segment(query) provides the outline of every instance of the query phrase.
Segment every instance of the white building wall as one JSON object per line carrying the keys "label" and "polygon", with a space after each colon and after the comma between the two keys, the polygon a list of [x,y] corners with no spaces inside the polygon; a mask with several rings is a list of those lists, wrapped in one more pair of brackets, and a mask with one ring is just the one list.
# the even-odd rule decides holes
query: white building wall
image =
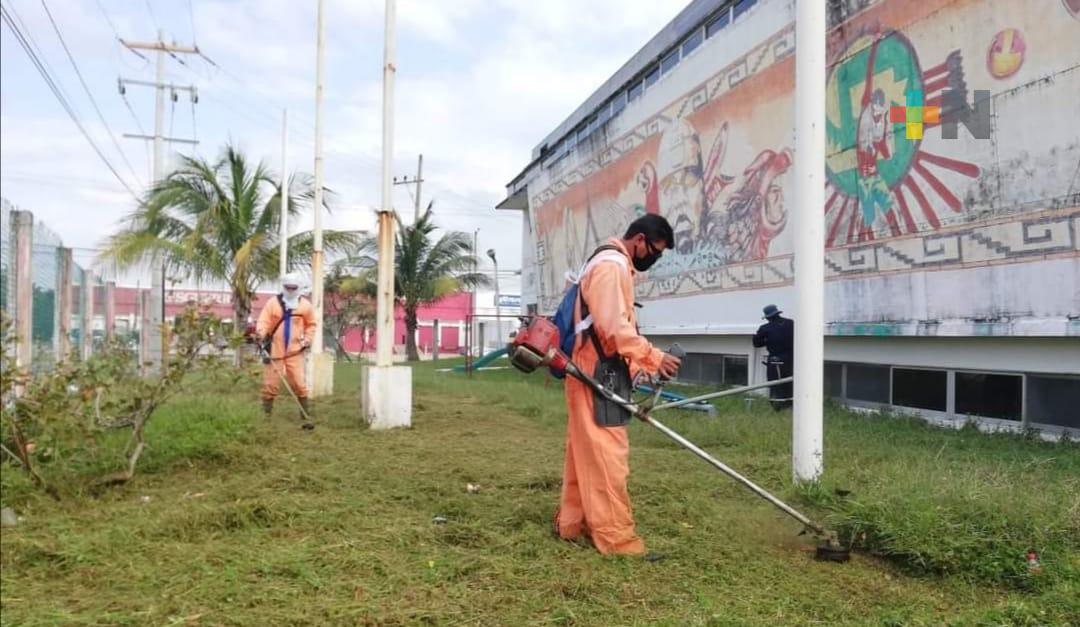
{"label": "white building wall", "polygon": [[[563,294],[565,270],[577,267],[594,247],[644,213],[660,213],[677,227],[677,251],[668,253],[638,285],[641,330],[662,345],[676,340],[691,352],[747,355],[753,364],[759,360],[749,345],[763,306],[774,302],[794,318],[792,227],[796,211],[824,211],[826,222],[826,359],[831,361],[1045,374],[1080,373],[1080,123],[1080,18],[1065,3],[1036,0],[864,0],[846,5],[845,21],[829,31],[827,207],[805,207],[793,196],[794,8],[793,0],[760,0],[749,12],[698,47],[616,116],[564,154],[557,145],[510,186],[529,197],[523,240],[523,308],[534,302],[542,313],[552,313]],[[912,89],[921,91],[924,105],[946,105],[944,90],[960,93],[967,108],[977,115],[976,91],[989,91],[990,138],[982,138],[961,124],[954,140],[939,126],[926,126],[922,140],[907,139],[904,126],[888,123],[877,137],[870,104],[879,92],[888,110],[912,105]]]}

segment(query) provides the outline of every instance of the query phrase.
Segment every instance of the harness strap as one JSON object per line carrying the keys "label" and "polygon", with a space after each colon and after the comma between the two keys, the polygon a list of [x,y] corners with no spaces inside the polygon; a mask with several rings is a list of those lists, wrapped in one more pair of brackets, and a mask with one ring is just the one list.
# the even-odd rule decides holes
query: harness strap
{"label": "harness strap", "polygon": [[[607,261],[616,263],[626,271],[629,272],[626,257],[616,245],[606,244],[597,248],[591,256],[579,274],[579,282],[584,278],[587,272],[593,268],[595,264]],[[581,303],[581,319],[575,326],[575,334],[587,334],[591,340],[598,355],[603,360],[610,358],[603,350],[595,332],[591,332],[593,325],[593,319],[589,311],[589,307],[579,286],[578,296]]]}

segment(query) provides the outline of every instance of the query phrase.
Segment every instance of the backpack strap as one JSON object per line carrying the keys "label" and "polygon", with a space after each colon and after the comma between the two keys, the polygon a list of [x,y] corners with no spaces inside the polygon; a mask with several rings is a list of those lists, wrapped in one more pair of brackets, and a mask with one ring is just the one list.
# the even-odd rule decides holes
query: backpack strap
{"label": "backpack strap", "polygon": [[[584,298],[583,293],[579,287],[578,296],[581,303],[581,321],[575,325],[575,334],[587,335],[592,342],[599,358],[606,361],[610,356],[605,353],[602,348],[595,332],[592,332],[593,320],[589,311],[588,305]],[[604,244],[597,248],[589,258],[579,277],[579,281],[584,278],[585,274],[592,266],[594,261],[599,262],[604,260],[599,258],[604,252],[613,251],[619,253],[617,258],[613,255],[604,255],[612,261],[620,264],[624,269],[628,270],[623,252],[619,247],[612,244]]]}
{"label": "backpack strap", "polygon": [[286,316],[288,310],[285,305],[284,300],[281,294],[277,294],[276,298],[280,305],[282,314],[278,321],[275,324],[267,336],[269,338],[273,338],[273,337],[283,322]]}

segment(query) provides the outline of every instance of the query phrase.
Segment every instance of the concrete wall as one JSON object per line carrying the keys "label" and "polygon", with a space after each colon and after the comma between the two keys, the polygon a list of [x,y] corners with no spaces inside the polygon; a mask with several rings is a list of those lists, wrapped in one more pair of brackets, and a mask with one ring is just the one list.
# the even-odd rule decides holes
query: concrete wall
{"label": "concrete wall", "polygon": [[[529,206],[523,233],[523,307],[534,300],[541,311],[552,312],[562,294],[566,269],[576,268],[601,239],[620,233],[637,215],[660,212],[677,227],[678,251],[666,255],[638,285],[643,332],[667,336],[749,334],[759,324],[760,306],[774,301],[794,316],[792,230],[794,211],[825,211],[828,333],[839,336],[1080,336],[1080,80],[1080,18],[1067,2],[1040,0],[863,0],[845,3],[829,39],[827,206],[805,207],[784,192],[793,189],[794,15],[792,0],[761,0],[753,9],[709,39],[567,155],[548,159],[524,174]],[[980,111],[987,114],[989,138],[979,139],[961,124],[954,140],[941,125],[926,125],[922,139],[908,139],[904,124],[876,121],[873,115],[908,105],[909,90],[922,90],[924,105],[945,105],[944,90],[960,94],[977,134]],[[990,91],[990,100],[976,103],[975,91]],[[963,113],[946,107],[946,122]],[[874,94],[880,94],[885,107],[874,110]]]}

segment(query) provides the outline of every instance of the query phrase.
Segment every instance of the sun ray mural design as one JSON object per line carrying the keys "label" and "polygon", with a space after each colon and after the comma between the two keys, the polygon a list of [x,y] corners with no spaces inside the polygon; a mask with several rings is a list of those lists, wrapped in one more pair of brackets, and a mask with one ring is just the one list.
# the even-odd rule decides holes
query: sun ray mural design
{"label": "sun ray mural design", "polygon": [[[942,215],[963,213],[963,202],[940,177],[944,171],[975,179],[981,174],[978,165],[929,152],[923,146],[924,134],[957,112],[949,110],[943,94],[949,89],[964,96],[949,102],[967,102],[967,92],[959,49],[951,53],[943,61],[923,71],[916,52],[909,40],[900,32],[873,32],[856,35],[831,63],[827,95],[827,166],[826,195],[827,247],[871,241],[881,237],[896,237],[942,227]],[[889,119],[892,109],[908,110],[910,119]],[[917,135],[911,132],[910,124],[918,123]],[[911,103],[910,95],[918,94],[922,99]],[[924,117],[925,110],[934,112]]]}

